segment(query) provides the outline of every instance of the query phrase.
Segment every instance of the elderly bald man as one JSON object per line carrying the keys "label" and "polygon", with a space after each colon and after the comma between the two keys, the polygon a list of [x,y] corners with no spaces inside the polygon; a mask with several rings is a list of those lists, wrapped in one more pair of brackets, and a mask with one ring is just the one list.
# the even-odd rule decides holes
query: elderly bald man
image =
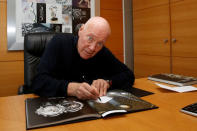
{"label": "elderly bald man", "polygon": [[59,34],[53,37],[49,43],[41,59],[40,63],[38,67],[38,73],[33,82],[32,86],[34,93],[43,96],[51,97],[56,96],[74,96],[80,99],[96,99],[101,96],[105,95],[108,89],[118,89],[131,88],[134,82],[135,77],[132,71],[130,70],[113,55],[105,46],[106,41],[110,35],[111,31],[110,26],[106,19],[99,17],[92,17],[83,25],[81,27],[78,32],[78,37],[71,34]]}

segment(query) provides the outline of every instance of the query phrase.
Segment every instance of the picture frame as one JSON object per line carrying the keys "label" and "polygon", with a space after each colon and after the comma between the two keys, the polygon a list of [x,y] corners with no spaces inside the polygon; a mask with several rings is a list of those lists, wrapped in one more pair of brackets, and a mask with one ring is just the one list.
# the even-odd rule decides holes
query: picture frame
{"label": "picture frame", "polygon": [[77,35],[75,29],[80,24],[84,23],[91,17],[100,15],[100,0],[13,0],[7,0],[7,47],[8,51],[14,51],[23,50],[24,48],[24,38],[25,34],[29,33],[38,32],[57,32],[72,33],[76,35]]}

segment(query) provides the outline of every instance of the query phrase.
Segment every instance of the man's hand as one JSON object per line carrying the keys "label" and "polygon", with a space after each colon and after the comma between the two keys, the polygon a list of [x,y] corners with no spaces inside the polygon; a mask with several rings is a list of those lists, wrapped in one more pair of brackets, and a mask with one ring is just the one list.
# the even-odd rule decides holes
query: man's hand
{"label": "man's hand", "polygon": [[99,93],[99,97],[102,96],[106,95],[107,90],[110,86],[108,82],[106,80],[102,79],[96,79],[98,80],[94,80],[92,84],[92,86],[96,87],[96,89],[97,89]]}
{"label": "man's hand", "polygon": [[91,87],[88,83],[82,82],[84,83],[76,83],[72,82],[68,84],[68,86],[67,90],[68,96],[75,96],[80,99],[97,99],[99,97],[99,93],[98,90],[92,85]]}

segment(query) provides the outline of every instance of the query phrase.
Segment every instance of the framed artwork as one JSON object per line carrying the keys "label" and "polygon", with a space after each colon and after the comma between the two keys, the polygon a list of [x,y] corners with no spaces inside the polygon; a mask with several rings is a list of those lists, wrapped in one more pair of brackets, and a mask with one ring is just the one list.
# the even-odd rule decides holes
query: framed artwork
{"label": "framed artwork", "polygon": [[[10,51],[19,50],[23,50],[24,48],[24,38],[25,34],[29,33],[40,32],[57,32],[72,33],[76,35],[77,35],[77,29],[80,25],[84,23],[91,17],[100,14],[94,12],[99,11],[98,8],[100,8],[100,1],[96,0],[13,0],[7,0],[7,32],[8,50]],[[97,9],[95,10],[95,6]],[[97,7],[96,6],[98,3]]]}

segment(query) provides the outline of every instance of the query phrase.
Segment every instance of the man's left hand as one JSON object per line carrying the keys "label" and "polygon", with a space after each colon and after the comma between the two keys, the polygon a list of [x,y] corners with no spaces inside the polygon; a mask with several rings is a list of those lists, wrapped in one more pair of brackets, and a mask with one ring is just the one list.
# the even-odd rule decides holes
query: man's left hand
{"label": "man's left hand", "polygon": [[108,82],[106,80],[102,79],[96,79],[98,80],[94,80],[92,83],[93,86],[96,87],[97,91],[98,89],[99,95],[99,96],[103,96],[106,95],[107,90],[110,86]]}

